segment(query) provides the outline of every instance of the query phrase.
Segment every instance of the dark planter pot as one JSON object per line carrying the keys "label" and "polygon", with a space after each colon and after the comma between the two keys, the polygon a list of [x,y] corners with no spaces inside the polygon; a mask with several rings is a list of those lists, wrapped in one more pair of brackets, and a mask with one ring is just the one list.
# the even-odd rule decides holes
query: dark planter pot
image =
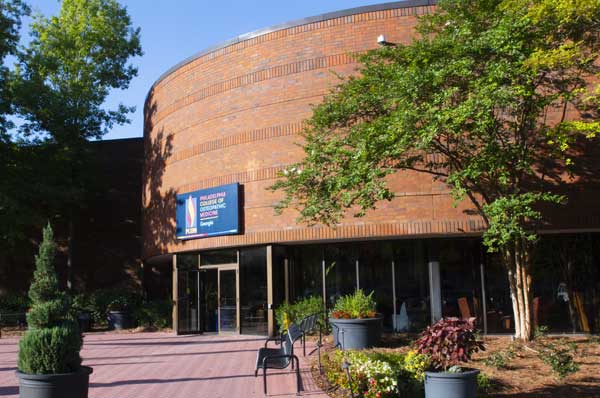
{"label": "dark planter pot", "polygon": [[91,330],[92,323],[92,319],[90,314],[86,312],[81,312],[77,314],[77,320],[79,328],[81,332],[87,332]]}
{"label": "dark planter pot", "polygon": [[125,311],[108,311],[108,323],[109,329],[114,329],[119,330],[126,329],[131,327],[131,321],[129,312]]}
{"label": "dark planter pot", "polygon": [[425,398],[477,398],[477,376],[480,370],[468,370],[466,371],[457,373],[439,372],[425,372]]}
{"label": "dark planter pot", "polygon": [[400,390],[398,396],[400,398],[424,398],[424,391],[422,390]]}
{"label": "dark planter pot", "polygon": [[380,342],[382,331],[382,323],[383,317],[374,317],[376,318],[354,319],[336,319],[330,318],[329,322],[332,327],[332,331],[334,339],[334,346],[343,349],[362,349],[376,346]]}
{"label": "dark planter pot", "polygon": [[91,367],[82,366],[78,372],[61,374],[49,374],[45,375],[27,374],[17,371],[16,373],[19,380],[19,398],[88,398],[89,376],[93,371]]}

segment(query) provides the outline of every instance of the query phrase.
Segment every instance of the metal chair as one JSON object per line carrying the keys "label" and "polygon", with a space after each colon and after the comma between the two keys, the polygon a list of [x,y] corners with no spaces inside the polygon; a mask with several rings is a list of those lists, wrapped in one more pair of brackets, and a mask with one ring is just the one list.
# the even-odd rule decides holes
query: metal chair
{"label": "metal chair", "polygon": [[[260,367],[263,371],[263,378],[264,394],[267,395],[267,369],[284,369],[291,365],[292,369],[295,369],[297,381],[297,392],[299,395],[301,388],[301,384],[299,360],[297,356],[293,354],[293,346],[295,341],[301,338],[302,333],[296,324],[290,324],[281,344],[280,348],[269,348],[265,347],[258,349],[255,373],[256,378]],[[264,344],[266,345],[269,340]]]}

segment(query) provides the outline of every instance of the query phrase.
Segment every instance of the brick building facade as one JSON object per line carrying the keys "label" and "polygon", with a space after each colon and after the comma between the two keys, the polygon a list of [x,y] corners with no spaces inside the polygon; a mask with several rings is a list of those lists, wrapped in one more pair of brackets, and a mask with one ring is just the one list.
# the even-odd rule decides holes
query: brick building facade
{"label": "brick building facade", "polygon": [[[403,300],[395,285],[379,289],[382,311],[388,313],[393,328],[403,304],[413,313],[424,312],[423,320],[451,313],[444,307],[467,295],[471,310],[488,321],[483,273],[485,259],[478,239],[484,226],[481,218],[469,214],[470,204],[466,201],[455,206],[448,187],[430,176],[410,171],[399,172],[390,178],[390,186],[398,195],[393,201],[381,203],[364,218],[347,217],[337,228],[296,224],[296,213],[291,210],[277,216],[272,208],[280,196],[266,189],[274,182],[279,171],[302,158],[299,134],[312,109],[339,81],[338,76],[357,74],[357,55],[378,46],[377,37],[382,34],[391,43],[410,43],[418,16],[433,11],[432,1],[410,0],[330,13],[256,31],[205,50],[170,69],[151,87],[145,106],[145,157],[142,220],[142,255],[148,264],[174,263],[175,326],[180,332],[221,330],[220,323],[225,316],[219,304],[206,304],[208,286],[222,280],[201,272],[214,268],[215,262],[203,263],[202,257],[220,256],[214,249],[224,249],[225,268],[215,267],[218,275],[230,269],[236,271],[235,330],[244,332],[244,318],[250,330],[257,333],[273,332],[274,324],[272,309],[279,302],[308,294],[320,294],[327,306],[329,299],[348,290],[347,280],[374,273],[362,286],[380,287],[389,272],[402,273],[402,269],[368,267],[363,253],[375,251],[382,261],[398,268],[398,261],[415,270],[414,285],[422,285],[421,292],[413,291]],[[231,183],[239,183],[241,187],[241,234],[178,241],[175,236],[176,195]],[[600,210],[596,203],[600,185],[593,181],[578,181],[558,188],[569,192],[573,204],[552,216],[548,232],[589,233],[600,230]],[[454,285],[451,267],[469,263],[473,270],[472,286],[466,289]],[[317,273],[331,257],[337,266],[335,281],[329,281],[323,272],[315,277],[306,276],[306,270],[313,266]],[[244,282],[248,278],[264,287],[264,294],[246,298]],[[500,329],[509,309],[493,309]],[[431,277],[441,280],[441,291],[432,291]],[[354,241],[365,247],[357,252],[343,242]],[[589,296],[590,309],[599,298]],[[304,265],[313,256],[312,265]]]}

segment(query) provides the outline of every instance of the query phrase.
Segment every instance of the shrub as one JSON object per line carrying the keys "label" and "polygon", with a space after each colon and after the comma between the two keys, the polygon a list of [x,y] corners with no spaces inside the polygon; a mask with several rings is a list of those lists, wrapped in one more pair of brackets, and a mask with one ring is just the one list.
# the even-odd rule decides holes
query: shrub
{"label": "shrub", "polygon": [[21,372],[32,374],[46,374],[65,373],[77,371],[81,363],[79,352],[81,348],[82,341],[78,330],[74,323],[50,328],[34,329],[29,330],[21,340],[19,347],[19,354],[18,367]]}
{"label": "shrub", "polygon": [[550,366],[557,379],[562,379],[567,376],[578,371],[579,367],[574,361],[571,351],[574,348],[557,345],[552,343],[542,343],[538,356],[543,362]]}
{"label": "shrub", "polygon": [[373,298],[373,291],[369,295],[365,295],[362,289],[358,289],[352,294],[340,297],[336,302],[333,309],[330,314],[333,319],[354,319],[371,318],[376,316],[376,304]]}
{"label": "shrub", "polygon": [[30,301],[27,294],[19,293],[9,293],[0,297],[0,314],[2,314],[0,321],[0,326],[18,326],[20,327],[25,326],[25,315],[30,305]]}
{"label": "shrub", "polygon": [[509,363],[515,356],[514,349],[511,344],[506,350],[502,350],[491,353],[483,362],[488,366],[493,367],[497,369],[509,369]]}
{"label": "shrub", "polygon": [[118,296],[108,304],[107,309],[108,312],[112,311],[119,312],[125,312],[129,310],[130,306],[129,302],[125,296]]}
{"label": "shrub", "polygon": [[81,364],[80,352],[82,341],[77,325],[72,316],[71,301],[65,293],[59,290],[58,279],[53,265],[56,249],[51,228],[49,224],[43,231],[43,240],[39,249],[39,254],[35,257],[36,268],[34,274],[34,278],[29,291],[32,306],[27,315],[29,329],[21,339],[19,343],[18,366],[22,372],[33,374],[66,373],[77,371]]}
{"label": "shrub", "polygon": [[548,334],[549,328],[549,327],[544,325],[540,325],[534,329],[534,339],[539,339],[544,337]]}
{"label": "shrub", "polygon": [[483,342],[477,339],[474,330],[474,317],[468,320],[464,320],[457,318],[444,318],[433,325],[429,326],[421,333],[421,337],[416,342],[418,352],[425,355],[429,356],[432,369],[438,371],[447,371],[451,367],[457,367],[462,363],[470,361],[472,354],[480,350],[485,350]]}
{"label": "shrub", "polygon": [[[323,312],[323,302],[321,298],[317,296],[310,296],[300,300],[293,304],[285,302],[276,309],[275,314],[277,322],[281,331],[284,332],[289,324],[290,323],[299,323],[304,318],[310,315]],[[324,315],[323,317],[322,322],[324,319]]]}
{"label": "shrub", "polygon": [[163,329],[171,326],[172,314],[172,300],[154,300],[143,302],[133,313],[133,317],[139,326],[150,328]]}
{"label": "shrub", "polygon": [[108,311],[129,310],[134,312],[142,305],[142,298],[140,294],[136,292],[127,292],[122,290],[112,289],[100,289],[93,292],[89,295],[87,300],[88,302],[87,307],[89,312],[91,312],[95,324],[105,324],[106,322]]}
{"label": "shrub", "polygon": [[12,314],[17,313],[26,313],[30,305],[30,301],[27,295],[25,294],[10,293],[0,297],[0,313],[10,313]]}
{"label": "shrub", "polygon": [[489,377],[485,373],[481,372],[477,374],[477,382],[479,391],[484,394],[490,391],[492,387],[492,383]]}

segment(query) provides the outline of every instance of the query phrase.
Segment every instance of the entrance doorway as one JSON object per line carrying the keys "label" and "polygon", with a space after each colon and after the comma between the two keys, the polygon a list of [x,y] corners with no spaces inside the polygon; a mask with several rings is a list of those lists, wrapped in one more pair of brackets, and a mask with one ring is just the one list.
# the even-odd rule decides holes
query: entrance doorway
{"label": "entrance doorway", "polygon": [[239,285],[237,264],[227,264],[223,265],[203,267],[178,271],[178,298],[177,313],[178,317],[177,334],[216,333],[239,333]]}
{"label": "entrance doorway", "polygon": [[178,319],[177,326],[177,334],[194,334],[202,332],[202,328],[200,315],[201,297],[201,276],[199,270],[182,270],[177,272],[178,287],[177,304],[177,315]]}
{"label": "entrance doorway", "polygon": [[218,316],[219,333],[234,333],[239,332],[238,312],[238,273],[237,269],[225,268],[218,268],[219,278],[218,297],[219,297]]}

